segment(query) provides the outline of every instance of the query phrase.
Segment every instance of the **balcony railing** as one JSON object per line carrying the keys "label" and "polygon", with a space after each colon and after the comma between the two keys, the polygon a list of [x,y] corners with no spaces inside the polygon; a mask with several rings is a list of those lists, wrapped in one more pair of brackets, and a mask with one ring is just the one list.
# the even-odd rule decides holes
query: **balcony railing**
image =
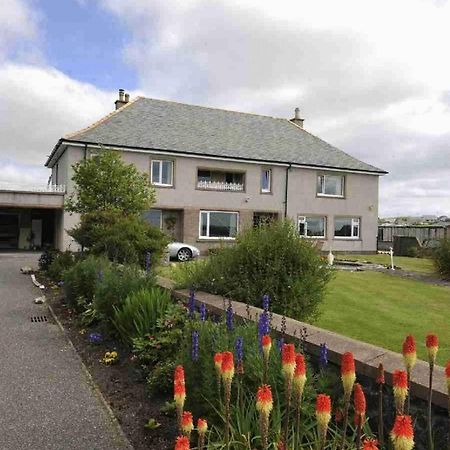
{"label": "balcony railing", "polygon": [[0,183],[0,190],[7,191],[20,191],[25,192],[48,193],[66,193],[66,185],[55,185],[51,184],[47,185],[23,184],[17,183]]}
{"label": "balcony railing", "polygon": [[238,183],[221,182],[209,181],[197,181],[197,188],[202,189],[210,190],[225,191],[244,191],[244,184]]}

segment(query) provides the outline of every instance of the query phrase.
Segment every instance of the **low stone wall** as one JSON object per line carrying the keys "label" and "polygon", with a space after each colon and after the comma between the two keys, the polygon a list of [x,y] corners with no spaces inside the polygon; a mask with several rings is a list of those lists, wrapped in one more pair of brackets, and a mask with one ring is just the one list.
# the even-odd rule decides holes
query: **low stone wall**
{"label": "low stone wall", "polygon": [[[392,374],[395,369],[404,369],[403,355],[325,330],[290,318],[286,318],[286,335],[292,339],[298,340],[302,330],[306,328],[305,351],[318,359],[321,343],[326,343],[328,350],[328,360],[336,366],[340,366],[341,356],[344,352],[349,351],[353,353],[355,360],[357,374],[375,381],[377,374],[378,366],[381,362],[385,368],[386,384],[392,386]],[[428,394],[428,378],[429,374],[428,363],[418,360],[412,375],[411,396],[423,400],[427,400]],[[432,403],[438,407],[448,409],[448,398],[444,367],[435,366]],[[203,292],[197,291],[195,296],[198,303],[204,303],[210,312],[217,314],[223,314],[227,301],[223,297]],[[235,316],[245,319],[250,318],[257,321],[262,309],[244,304],[240,302],[232,301]],[[171,290],[174,296],[187,303],[189,296],[189,290],[175,290],[172,280],[159,277],[158,281],[161,287]],[[282,316],[273,313],[272,328],[277,331],[281,331]]]}

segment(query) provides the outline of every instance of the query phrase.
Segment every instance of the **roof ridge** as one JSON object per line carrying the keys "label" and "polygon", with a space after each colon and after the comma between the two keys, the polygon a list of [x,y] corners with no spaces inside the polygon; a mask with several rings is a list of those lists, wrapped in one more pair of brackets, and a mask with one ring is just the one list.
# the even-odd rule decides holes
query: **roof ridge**
{"label": "roof ridge", "polygon": [[285,118],[273,116],[254,113],[239,111],[227,109],[216,107],[206,106],[195,104],[185,103],[177,101],[172,100],[158,99],[150,97],[141,96],[140,98],[146,100],[150,100],[176,104],[181,105],[205,109],[222,111],[232,113],[242,114],[268,118],[279,120],[290,120]]}
{"label": "roof ridge", "polygon": [[113,116],[121,112],[130,105],[135,103],[138,100],[145,97],[138,96],[137,97],[119,108],[115,110],[103,117],[91,124],[75,132],[70,133],[65,135],[63,139],[70,139],[75,137],[79,134],[83,133],[96,127],[100,125]]}

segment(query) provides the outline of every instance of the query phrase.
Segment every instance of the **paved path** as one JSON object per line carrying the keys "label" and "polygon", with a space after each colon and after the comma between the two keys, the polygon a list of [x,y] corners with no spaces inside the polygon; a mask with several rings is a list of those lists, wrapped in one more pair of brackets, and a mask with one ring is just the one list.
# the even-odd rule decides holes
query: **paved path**
{"label": "paved path", "polygon": [[0,254],[0,450],[49,449],[112,450],[129,448],[123,439],[117,426],[111,419],[106,409],[91,387],[74,350],[67,342],[63,334],[55,323],[31,323],[31,315],[49,315],[46,306],[32,304],[33,299],[41,294],[32,284],[29,276],[23,275],[18,270],[25,265],[36,265],[37,255],[23,254]]}

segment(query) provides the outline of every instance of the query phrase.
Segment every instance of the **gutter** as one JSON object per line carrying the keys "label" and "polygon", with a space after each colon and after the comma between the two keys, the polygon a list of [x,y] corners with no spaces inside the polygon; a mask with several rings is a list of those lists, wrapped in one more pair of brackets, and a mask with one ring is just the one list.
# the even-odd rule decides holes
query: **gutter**
{"label": "gutter", "polygon": [[340,167],[319,165],[320,164],[299,164],[286,161],[277,161],[251,158],[247,158],[236,156],[231,157],[227,156],[219,156],[206,153],[201,154],[193,152],[151,148],[121,145],[114,145],[102,144],[98,142],[92,142],[72,140],[68,140],[61,138],[55,146],[45,165],[47,167],[59,148],[62,144],[99,147],[122,150],[126,150],[146,153],[151,152],[192,157],[204,158],[220,160],[235,160],[239,162],[244,162],[273,165],[304,168],[319,169],[324,169],[350,173],[352,172],[357,173],[371,175],[384,175],[389,172],[384,171],[374,171],[359,169],[348,169]]}

